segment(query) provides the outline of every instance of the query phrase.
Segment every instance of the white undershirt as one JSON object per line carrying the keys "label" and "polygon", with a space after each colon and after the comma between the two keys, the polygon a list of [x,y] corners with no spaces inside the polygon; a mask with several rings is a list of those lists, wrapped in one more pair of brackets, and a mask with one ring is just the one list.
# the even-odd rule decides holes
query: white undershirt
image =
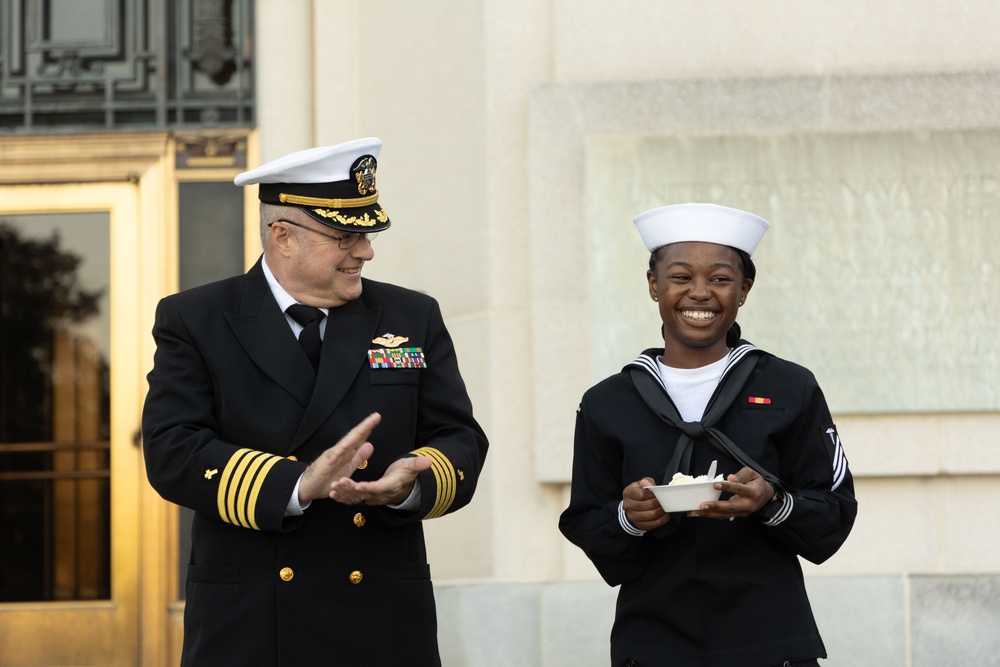
{"label": "white undershirt", "polygon": [[676,406],[682,419],[687,422],[701,422],[709,400],[717,387],[729,360],[728,355],[717,361],[702,367],[691,369],[683,369],[670,367],[663,364],[658,356],[657,361],[660,376],[670,397]]}

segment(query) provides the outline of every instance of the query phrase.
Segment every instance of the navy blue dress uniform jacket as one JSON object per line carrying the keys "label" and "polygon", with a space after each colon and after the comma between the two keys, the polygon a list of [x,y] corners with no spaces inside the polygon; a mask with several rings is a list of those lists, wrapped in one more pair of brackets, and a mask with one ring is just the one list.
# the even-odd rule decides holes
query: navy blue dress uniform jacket
{"label": "navy blue dress uniform jacket", "polygon": [[[757,365],[716,427],[758,464],[779,478],[789,498],[779,520],[766,523],[753,516],[727,521],[683,516],[670,534],[651,532],[636,537],[625,532],[618,518],[624,487],[647,476],[661,482],[682,431],[660,419],[644,402],[631,379],[630,366],[586,391],[577,414],[571,499],[559,522],[563,534],[586,553],[607,583],[620,587],[611,641],[612,665],[692,667],[763,667],[827,656],[806,595],[798,556],[819,564],[835,553],[849,535],[857,510],[852,477],[825,399],[811,371],[756,349]],[[695,443],[690,474],[705,474],[713,458],[718,461],[718,473],[735,474],[743,465],[699,438]],[[654,360],[663,350],[646,350],[643,355]],[[648,361],[637,366],[648,371],[656,365]]]}
{"label": "navy blue dress uniform jacket", "polygon": [[[142,420],[147,474],[152,485],[165,499],[195,510],[186,591],[184,665],[298,667],[313,665],[438,665],[436,614],[421,521],[455,511],[470,502],[487,453],[487,439],[476,421],[437,302],[426,295],[365,279],[361,298],[329,311],[319,370],[315,372],[274,299],[259,262],[246,274],[166,297],[158,304],[153,332],[156,348]],[[326,499],[313,502],[302,516],[284,516],[288,499],[307,464],[375,410],[383,417],[369,439],[375,448],[371,459],[352,476],[358,480],[377,480],[394,460],[411,455],[430,457],[434,466],[420,474],[421,504],[418,511],[405,512],[384,507],[348,506]],[[368,353],[384,333],[408,337],[405,348],[423,348],[426,368],[371,368]]]}

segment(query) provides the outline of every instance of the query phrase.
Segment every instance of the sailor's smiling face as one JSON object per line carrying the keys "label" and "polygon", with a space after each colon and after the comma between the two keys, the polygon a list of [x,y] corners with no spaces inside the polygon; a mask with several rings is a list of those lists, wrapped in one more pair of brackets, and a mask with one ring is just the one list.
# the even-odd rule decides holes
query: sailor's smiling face
{"label": "sailor's smiling face", "polygon": [[736,319],[739,308],[745,300],[753,282],[744,276],[740,257],[732,247],[706,242],[678,242],[664,246],[656,250],[658,257],[654,269],[647,271],[650,297],[658,303],[663,329],[665,353],[662,360],[666,365],[681,368],[695,368],[717,361],[727,354],[726,334]]}

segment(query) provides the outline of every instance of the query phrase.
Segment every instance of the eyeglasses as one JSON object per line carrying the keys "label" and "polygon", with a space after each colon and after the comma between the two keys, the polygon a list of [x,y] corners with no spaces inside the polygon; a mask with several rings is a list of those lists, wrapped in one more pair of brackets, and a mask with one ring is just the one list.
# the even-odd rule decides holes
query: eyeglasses
{"label": "eyeglasses", "polygon": [[[339,237],[329,234],[299,223],[286,219],[278,219],[273,222],[283,222],[298,227],[302,228],[333,240],[337,241],[338,245],[340,249],[350,249],[357,245],[360,240],[365,237],[370,244],[376,237],[379,232],[355,233],[347,233],[343,236]],[[268,223],[268,228],[275,223]]]}

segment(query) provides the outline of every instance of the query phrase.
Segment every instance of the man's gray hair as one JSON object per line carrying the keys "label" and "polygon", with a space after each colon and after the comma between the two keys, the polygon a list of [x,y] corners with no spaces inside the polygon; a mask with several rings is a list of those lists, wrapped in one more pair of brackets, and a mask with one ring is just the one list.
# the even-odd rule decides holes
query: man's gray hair
{"label": "man's gray hair", "polygon": [[278,205],[261,202],[259,207],[260,225],[260,236],[262,247],[265,252],[269,249],[271,242],[270,230],[269,225],[274,222],[282,218],[285,214],[286,207]]}

